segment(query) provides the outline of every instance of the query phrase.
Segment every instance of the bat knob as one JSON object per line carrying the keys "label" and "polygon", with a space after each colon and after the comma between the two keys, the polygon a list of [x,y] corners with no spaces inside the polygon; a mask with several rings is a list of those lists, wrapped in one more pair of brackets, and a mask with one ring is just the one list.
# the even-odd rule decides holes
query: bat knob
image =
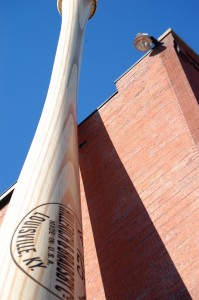
{"label": "bat knob", "polygon": [[91,19],[95,13],[95,12],[97,8],[97,0],[91,0],[91,5],[89,19]]}
{"label": "bat knob", "polygon": [[[97,6],[97,0],[90,0],[91,2],[90,12],[89,19],[91,19],[95,13]],[[61,16],[62,14],[62,0],[57,0],[57,7],[60,14]]]}

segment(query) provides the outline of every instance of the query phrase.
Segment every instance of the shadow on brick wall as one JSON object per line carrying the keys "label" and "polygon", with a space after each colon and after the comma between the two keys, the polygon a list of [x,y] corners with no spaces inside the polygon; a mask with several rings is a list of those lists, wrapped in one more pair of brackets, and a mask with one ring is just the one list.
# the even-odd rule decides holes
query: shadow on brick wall
{"label": "shadow on brick wall", "polygon": [[182,280],[146,210],[114,147],[105,128],[98,112],[97,112],[81,125],[80,131],[83,130],[87,136],[87,145],[81,149],[79,155],[81,172],[84,186],[99,264],[106,297],[106,299],[169,299],[191,299],[191,298]]}
{"label": "shadow on brick wall", "polygon": [[199,76],[199,56],[179,37],[173,32],[174,42],[174,48],[178,57],[185,74],[192,90],[195,96],[197,102],[199,105],[199,86],[198,82]]}

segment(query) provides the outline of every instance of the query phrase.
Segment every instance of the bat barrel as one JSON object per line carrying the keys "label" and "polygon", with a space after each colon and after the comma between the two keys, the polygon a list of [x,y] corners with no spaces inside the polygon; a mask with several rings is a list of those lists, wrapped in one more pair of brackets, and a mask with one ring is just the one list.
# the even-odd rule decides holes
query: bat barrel
{"label": "bat barrel", "polygon": [[77,94],[84,32],[87,20],[95,10],[94,1],[86,0],[64,0],[57,3],[61,2],[62,25],[49,88],[42,114],[31,146],[20,175],[17,186],[14,192],[7,212],[1,227],[0,238],[2,246],[0,250],[0,300],[8,300],[79,299],[85,299],[85,287],[83,253],[80,198],[76,116]]}

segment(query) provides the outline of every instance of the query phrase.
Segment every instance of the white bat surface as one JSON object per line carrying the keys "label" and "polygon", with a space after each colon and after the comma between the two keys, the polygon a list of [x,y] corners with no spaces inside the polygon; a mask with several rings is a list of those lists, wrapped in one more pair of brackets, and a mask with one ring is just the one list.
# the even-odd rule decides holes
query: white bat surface
{"label": "white bat surface", "polygon": [[76,107],[77,91],[80,68],[82,46],[85,27],[88,19],[94,13],[96,6],[96,0],[58,0],[58,8],[62,16],[62,23],[59,41],[49,88],[41,118],[34,138],[20,175],[17,186],[14,192],[0,231],[0,300],[33,300],[56,299],[85,299],[85,290],[80,200],[79,191],[79,174],[76,119]]}

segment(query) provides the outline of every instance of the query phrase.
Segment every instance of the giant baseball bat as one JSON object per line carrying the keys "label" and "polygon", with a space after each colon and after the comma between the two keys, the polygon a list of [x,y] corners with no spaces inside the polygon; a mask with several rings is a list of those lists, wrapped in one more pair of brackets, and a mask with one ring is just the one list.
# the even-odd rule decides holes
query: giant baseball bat
{"label": "giant baseball bat", "polygon": [[49,88],[42,115],[31,146],[20,175],[17,186],[14,192],[1,228],[0,237],[0,300],[33,300],[56,299],[85,299],[84,272],[82,237],[81,214],[79,190],[79,179],[77,137],[76,114],[76,105],[77,91],[80,68],[82,45],[85,28],[88,18],[94,14],[96,7],[96,0],[58,0],[58,9],[62,16],[62,25]]}

